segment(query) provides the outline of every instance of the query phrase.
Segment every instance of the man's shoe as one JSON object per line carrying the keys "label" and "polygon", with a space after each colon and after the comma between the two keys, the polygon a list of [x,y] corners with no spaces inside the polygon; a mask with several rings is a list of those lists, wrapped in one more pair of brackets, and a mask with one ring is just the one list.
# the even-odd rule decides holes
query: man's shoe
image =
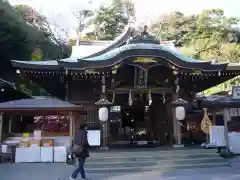
{"label": "man's shoe", "polygon": [[71,177],[68,179],[72,180],[76,180],[74,178]]}

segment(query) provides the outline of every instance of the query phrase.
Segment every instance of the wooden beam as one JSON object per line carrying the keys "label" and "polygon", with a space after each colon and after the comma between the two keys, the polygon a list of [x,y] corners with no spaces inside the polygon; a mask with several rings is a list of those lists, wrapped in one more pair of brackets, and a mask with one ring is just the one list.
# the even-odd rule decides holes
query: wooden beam
{"label": "wooden beam", "polygon": [[150,93],[172,93],[173,91],[173,89],[172,88],[168,88],[154,87],[150,88],[152,87],[144,88],[129,88],[125,87],[127,88],[121,88],[111,89],[107,89],[107,93],[110,93],[115,92],[117,94],[123,94],[127,93],[131,90],[132,92],[141,93],[146,93],[150,91],[152,92]]}

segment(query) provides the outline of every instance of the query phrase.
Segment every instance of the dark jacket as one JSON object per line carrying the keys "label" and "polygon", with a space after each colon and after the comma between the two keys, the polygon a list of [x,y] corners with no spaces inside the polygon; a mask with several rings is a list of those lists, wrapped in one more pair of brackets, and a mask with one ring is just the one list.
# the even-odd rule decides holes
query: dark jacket
{"label": "dark jacket", "polygon": [[89,157],[89,150],[88,152],[89,145],[87,137],[87,131],[83,130],[78,130],[76,134],[75,143],[75,144],[80,145],[83,147],[83,151],[79,154],[77,156],[82,158],[86,158]]}

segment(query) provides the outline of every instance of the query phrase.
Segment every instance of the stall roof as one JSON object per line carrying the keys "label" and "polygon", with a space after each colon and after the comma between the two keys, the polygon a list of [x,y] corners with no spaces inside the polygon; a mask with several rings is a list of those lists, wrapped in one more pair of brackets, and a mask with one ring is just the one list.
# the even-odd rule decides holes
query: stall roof
{"label": "stall roof", "polygon": [[8,81],[1,78],[0,79],[0,88],[1,88],[7,85],[15,89],[15,86],[13,82]]}
{"label": "stall roof", "polygon": [[233,108],[236,107],[240,107],[240,98],[239,100],[237,99],[232,99],[232,96],[225,96],[218,95],[214,96],[210,96],[202,98],[202,103],[203,101],[202,105],[205,107],[211,107],[215,108],[216,106],[216,108],[220,107],[224,108],[225,107],[229,107]]}
{"label": "stall roof", "polygon": [[41,112],[60,113],[73,112],[83,112],[83,106],[78,106],[70,103],[66,101],[63,101],[58,99],[46,97],[39,98],[37,97],[33,97],[35,98],[27,99],[23,99],[11,101],[0,103],[0,112],[17,112],[19,113],[24,112],[29,113],[36,112]]}

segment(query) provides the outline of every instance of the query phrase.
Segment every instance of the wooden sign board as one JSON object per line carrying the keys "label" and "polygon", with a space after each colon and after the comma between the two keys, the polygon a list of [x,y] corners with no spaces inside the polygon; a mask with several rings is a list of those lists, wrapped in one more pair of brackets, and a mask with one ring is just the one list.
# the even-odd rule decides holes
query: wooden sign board
{"label": "wooden sign board", "polygon": [[138,57],[132,62],[139,63],[157,63],[157,62],[154,58],[146,57]]}

